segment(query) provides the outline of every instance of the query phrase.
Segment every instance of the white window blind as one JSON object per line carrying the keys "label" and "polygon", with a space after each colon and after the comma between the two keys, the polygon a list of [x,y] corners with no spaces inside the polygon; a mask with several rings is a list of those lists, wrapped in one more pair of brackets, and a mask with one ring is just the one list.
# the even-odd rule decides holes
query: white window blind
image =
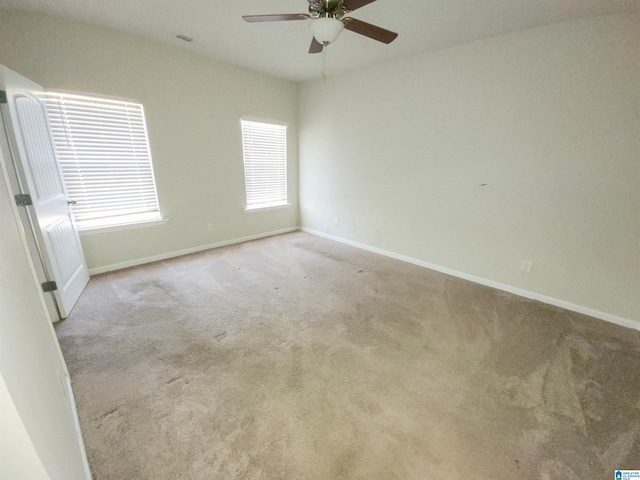
{"label": "white window blind", "polygon": [[143,109],[141,104],[68,94],[47,93],[47,104],[53,137],[69,197],[73,201],[72,212],[79,229],[86,229],[160,219],[157,195]]}
{"label": "white window blind", "polygon": [[286,133],[287,127],[283,125],[242,120],[242,130],[246,195],[246,204],[247,210],[287,204],[287,176]]}

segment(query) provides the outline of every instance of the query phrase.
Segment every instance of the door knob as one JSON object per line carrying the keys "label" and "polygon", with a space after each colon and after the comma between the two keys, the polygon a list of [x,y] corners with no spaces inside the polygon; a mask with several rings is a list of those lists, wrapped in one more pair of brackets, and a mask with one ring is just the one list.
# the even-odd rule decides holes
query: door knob
{"label": "door knob", "polygon": [[67,204],[70,205],[76,205],[77,203],[77,201],[73,200],[67,200]]}

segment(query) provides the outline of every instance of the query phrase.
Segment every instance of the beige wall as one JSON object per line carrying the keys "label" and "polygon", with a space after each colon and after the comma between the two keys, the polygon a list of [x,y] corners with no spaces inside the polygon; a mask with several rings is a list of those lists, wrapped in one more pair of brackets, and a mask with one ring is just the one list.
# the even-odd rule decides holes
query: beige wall
{"label": "beige wall", "polygon": [[[138,100],[144,104],[161,210],[170,221],[166,225],[86,236],[82,238],[89,269],[296,226],[297,222],[297,84],[239,68],[116,31],[39,15],[0,10],[0,62],[48,89],[58,89],[106,95]],[[289,195],[292,206],[282,209],[244,213],[244,184],[240,124],[242,115],[285,121],[289,123]],[[214,223],[214,232],[207,231],[207,223]]]}
{"label": "beige wall", "polygon": [[[0,419],[0,479],[15,479],[88,480],[89,476],[85,456],[77,430],[75,413],[67,382],[67,372],[50,319],[46,312],[43,295],[36,281],[33,265],[26,251],[26,241],[22,225],[18,223],[16,207],[8,187],[7,160],[3,147],[0,151]],[[4,128],[0,121],[0,129]]]}
{"label": "beige wall", "polygon": [[0,410],[2,414],[0,421],[2,432],[0,436],[0,461],[2,475],[6,478],[37,480],[46,480],[50,479],[35,449],[27,431],[19,415],[2,377],[0,375]]}
{"label": "beige wall", "polygon": [[[640,16],[600,18],[545,27],[499,37],[330,78],[326,86],[314,81],[303,85],[300,95],[300,221],[305,227],[627,319],[640,320]],[[522,260],[534,260],[533,271],[524,276],[520,269]]]}

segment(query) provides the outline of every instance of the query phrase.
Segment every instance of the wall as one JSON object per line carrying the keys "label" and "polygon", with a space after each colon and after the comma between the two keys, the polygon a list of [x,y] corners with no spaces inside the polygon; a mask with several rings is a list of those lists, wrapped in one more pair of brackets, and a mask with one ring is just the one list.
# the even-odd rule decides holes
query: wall
{"label": "wall", "polygon": [[43,296],[35,279],[35,269],[25,250],[26,240],[6,182],[7,177],[4,152],[0,151],[0,295],[0,478],[17,479],[88,480],[89,476],[83,446],[77,430],[77,421],[67,381],[68,376],[50,319],[46,312]]}
{"label": "wall", "polygon": [[48,480],[49,478],[38,456],[2,378],[0,376],[0,410],[2,414],[0,425],[3,433],[0,437],[0,462],[2,474],[5,478],[40,480]]}
{"label": "wall", "polygon": [[[89,268],[94,268],[286,228],[297,226],[297,85],[129,35],[112,30],[40,15],[0,9],[0,62],[50,90],[56,89],[99,94],[142,101],[144,105],[161,211],[170,221],[165,225],[83,236],[82,240]],[[292,206],[281,209],[244,213],[244,180],[240,126],[240,119],[243,115],[289,122],[289,195]],[[214,223],[214,232],[207,231],[207,223]]]}
{"label": "wall", "polygon": [[[498,37],[330,78],[325,86],[314,81],[303,85],[300,94],[300,223],[307,228],[595,310],[626,319],[640,320],[640,125],[640,16],[599,18],[544,27]],[[523,259],[534,261],[531,273],[520,272]]]}

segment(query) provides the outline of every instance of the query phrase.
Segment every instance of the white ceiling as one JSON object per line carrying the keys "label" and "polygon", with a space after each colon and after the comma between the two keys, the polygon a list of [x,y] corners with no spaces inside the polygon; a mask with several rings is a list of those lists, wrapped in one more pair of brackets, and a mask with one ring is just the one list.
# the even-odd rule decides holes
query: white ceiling
{"label": "white ceiling", "polygon": [[[245,14],[290,13],[307,12],[307,0],[20,0],[0,0],[0,6],[49,14],[114,28],[139,35],[214,58],[290,80],[302,81],[320,76],[321,56],[307,54],[311,36],[306,21],[248,24],[240,18]],[[558,22],[611,14],[640,13],[640,0],[379,0],[354,12],[350,15],[399,33],[399,37],[388,46],[345,30],[327,52],[328,74],[337,73],[424,52],[453,46],[506,33]],[[189,44],[175,38],[179,32],[195,38],[194,42]]]}

